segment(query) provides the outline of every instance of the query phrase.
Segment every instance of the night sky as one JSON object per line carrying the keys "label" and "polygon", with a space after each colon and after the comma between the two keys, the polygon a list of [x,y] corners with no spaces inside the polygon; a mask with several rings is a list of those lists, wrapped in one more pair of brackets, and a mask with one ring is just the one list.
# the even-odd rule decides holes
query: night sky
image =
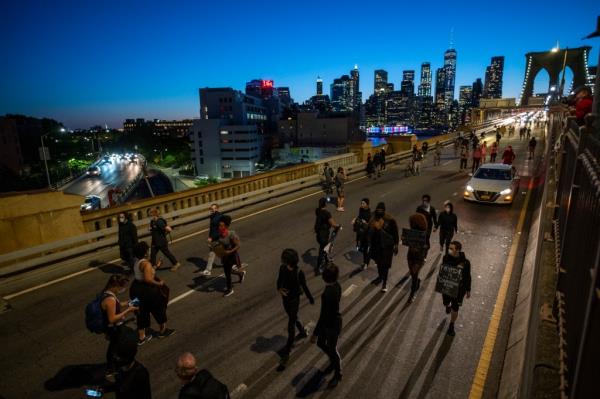
{"label": "night sky", "polygon": [[[363,100],[373,92],[373,70],[380,68],[389,71],[389,79],[399,89],[403,69],[414,69],[418,80],[421,61],[431,61],[433,73],[443,62],[443,52],[449,47],[450,31],[454,28],[454,46],[458,51],[456,86],[471,84],[476,77],[482,78],[492,55],[505,55],[504,97],[517,97],[524,77],[525,52],[549,50],[559,41],[561,47],[593,46],[589,64],[596,65],[600,39],[582,40],[583,36],[595,30],[596,16],[600,14],[600,2],[591,0],[559,1],[400,2],[332,1],[198,1],[192,2],[112,1],[3,1],[0,7],[0,72],[0,114],[19,113],[40,117],[51,117],[63,122],[70,128],[85,128],[98,123],[120,128],[124,119],[130,117],[173,119],[198,117],[198,88],[228,86],[243,90],[246,81],[256,78],[275,79],[275,86],[289,86],[294,99],[300,103],[314,94],[317,74],[323,78],[325,92],[334,78],[347,73],[356,63],[360,68]],[[535,90],[543,90],[548,78],[540,78]]]}

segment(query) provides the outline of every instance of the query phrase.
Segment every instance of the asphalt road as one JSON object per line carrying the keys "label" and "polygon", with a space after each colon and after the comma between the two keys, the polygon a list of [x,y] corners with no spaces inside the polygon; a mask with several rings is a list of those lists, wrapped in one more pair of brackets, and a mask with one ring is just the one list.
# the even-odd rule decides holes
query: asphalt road
{"label": "asphalt road", "polygon": [[[301,255],[301,264],[317,302],[313,307],[303,297],[299,318],[313,328],[318,315],[323,282],[311,272],[316,260],[317,248],[312,228],[318,195],[311,195],[252,214],[234,213],[234,228],[242,238],[241,258],[251,266],[244,285],[235,285],[235,295],[223,299],[224,280],[219,269],[214,269],[213,278],[204,278],[199,273],[204,267],[207,254],[204,234],[173,243],[172,250],[184,264],[178,272],[158,271],[171,287],[171,303],[168,309],[169,325],[178,331],[165,341],[156,339],[139,349],[138,358],[150,371],[154,398],[175,398],[180,385],[173,370],[176,357],[184,350],[195,353],[202,368],[207,368],[233,391],[235,398],[467,398],[469,393],[512,242],[523,235],[515,231],[535,162],[526,160],[526,144],[517,138],[503,139],[501,145],[512,144],[517,153],[516,165],[522,177],[520,193],[511,207],[487,206],[462,202],[461,194],[468,177],[466,173],[459,173],[452,149],[445,149],[440,167],[433,167],[430,154],[421,176],[404,178],[403,167],[390,167],[383,177],[375,181],[362,178],[346,184],[346,212],[340,213],[331,208],[334,218],[344,226],[334,249],[335,262],[341,269],[343,328],[339,346],[343,361],[344,381],[334,390],[327,390],[317,371],[327,365],[326,356],[306,340],[297,342],[286,371],[276,372],[279,357],[276,352],[285,342],[287,320],[275,287],[281,249],[293,246]],[[107,344],[105,340],[88,332],[84,324],[84,307],[103,287],[110,273],[120,271],[116,265],[107,265],[97,270],[12,299],[13,310],[0,315],[0,338],[2,343],[0,396],[7,398],[81,398],[81,381],[65,380],[57,385],[57,376],[86,376],[81,370],[101,369]],[[365,271],[358,270],[362,258],[355,251],[350,221],[356,215],[361,198],[369,196],[373,210],[377,202],[383,201],[400,226],[406,226],[423,193],[429,193],[436,208],[441,209],[445,200],[453,200],[459,220],[459,240],[472,264],[472,298],[465,300],[456,325],[457,335],[452,338],[445,334],[449,319],[434,286],[440,257],[434,246],[421,273],[422,289],[413,305],[407,302],[410,281],[406,280],[406,249],[402,247],[391,268],[391,289],[384,295],[371,282],[377,275],[374,265]],[[500,327],[485,393],[487,397],[494,397],[508,329],[508,318],[504,317]],[[514,275],[509,297],[514,300]]]}
{"label": "asphalt road", "polygon": [[108,206],[108,192],[111,188],[124,187],[138,175],[141,169],[141,163],[130,163],[130,161],[111,157],[110,163],[103,160],[99,161],[97,165],[101,170],[101,175],[97,177],[88,177],[84,175],[67,186],[63,191],[70,194],[75,194],[83,196],[94,195],[101,197],[101,205],[103,208]]}

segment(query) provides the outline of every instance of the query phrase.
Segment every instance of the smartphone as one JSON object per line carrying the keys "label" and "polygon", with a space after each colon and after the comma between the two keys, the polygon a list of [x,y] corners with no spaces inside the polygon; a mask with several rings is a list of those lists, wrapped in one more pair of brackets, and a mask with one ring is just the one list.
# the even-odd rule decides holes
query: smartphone
{"label": "smartphone", "polygon": [[87,397],[94,398],[101,398],[103,395],[102,391],[98,388],[86,388],[85,393]]}
{"label": "smartphone", "polygon": [[139,306],[140,301],[139,298],[135,298],[129,301],[129,306],[133,306],[135,307]]}

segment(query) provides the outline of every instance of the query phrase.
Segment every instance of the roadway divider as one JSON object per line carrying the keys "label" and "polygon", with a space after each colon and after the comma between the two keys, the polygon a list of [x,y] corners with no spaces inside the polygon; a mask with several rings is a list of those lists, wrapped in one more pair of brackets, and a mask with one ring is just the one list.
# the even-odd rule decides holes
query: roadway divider
{"label": "roadway divider", "polygon": [[[298,192],[307,188],[320,188],[322,166],[326,161],[334,170],[339,166],[343,166],[350,177],[360,177],[366,175],[365,162],[356,162],[357,158],[356,154],[345,154],[328,158],[317,162],[317,167],[313,174],[286,182],[220,199],[216,198],[207,198],[197,205],[162,213],[162,217],[166,219],[171,226],[175,227],[202,221],[207,219],[207,204],[216,202],[226,213],[250,205],[259,203],[274,198]],[[109,226],[85,234],[0,255],[0,278],[22,273],[33,269],[109,247],[118,245],[118,222]],[[149,235],[149,220],[148,215],[143,215],[142,209],[148,211],[154,207],[148,205],[138,210],[138,216],[135,222],[141,238]],[[396,163],[410,158],[413,153],[409,150],[386,156],[386,163]],[[100,210],[100,212],[111,211],[109,221],[116,220],[119,213],[129,211],[126,206]],[[446,135],[447,139],[439,143],[443,146],[453,144],[458,134],[456,132]],[[477,133],[486,132],[495,129],[494,125],[480,129]],[[161,203],[159,198],[156,203]],[[354,161],[350,165],[348,161]]]}

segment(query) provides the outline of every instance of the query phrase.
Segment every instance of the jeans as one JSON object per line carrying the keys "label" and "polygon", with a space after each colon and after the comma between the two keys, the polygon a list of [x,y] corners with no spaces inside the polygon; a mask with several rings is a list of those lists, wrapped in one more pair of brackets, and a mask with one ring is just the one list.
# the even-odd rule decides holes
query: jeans
{"label": "jeans", "polygon": [[318,347],[326,353],[329,358],[331,365],[334,369],[337,377],[341,376],[341,358],[337,349],[337,344],[339,336],[340,331],[338,329],[328,328],[323,328],[323,331],[319,333],[317,343]]}
{"label": "jeans", "polygon": [[159,246],[155,245],[151,245],[151,261],[152,265],[156,265],[156,257],[158,252],[160,251],[168,258],[172,265],[174,265],[178,263],[176,258],[175,257],[170,251],[168,245],[169,244],[167,244]]}
{"label": "jeans", "polygon": [[298,314],[300,297],[293,298],[283,298],[283,305],[286,312],[288,316],[288,338],[285,349],[288,354],[291,349],[294,341],[295,335],[295,328],[297,328],[300,333],[304,333],[304,328],[302,324],[298,319]]}
{"label": "jeans", "polygon": [[233,271],[233,267],[236,263],[236,258],[235,253],[227,256],[223,259],[223,265],[224,273],[226,278],[226,282],[227,290],[232,290],[232,274],[240,276],[242,275],[242,272],[237,271]]}

